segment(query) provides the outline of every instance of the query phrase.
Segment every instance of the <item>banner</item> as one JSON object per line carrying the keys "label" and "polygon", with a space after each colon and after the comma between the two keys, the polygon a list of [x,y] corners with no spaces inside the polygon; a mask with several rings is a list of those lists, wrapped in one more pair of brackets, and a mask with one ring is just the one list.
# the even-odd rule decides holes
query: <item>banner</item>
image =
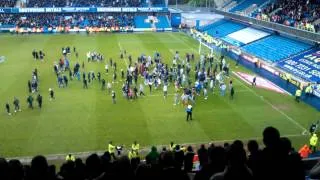
{"label": "banner", "polygon": [[277,66],[289,73],[293,75],[301,78],[309,82],[320,82],[320,48],[316,49],[313,49],[301,54],[288,59],[286,59],[277,63]]}
{"label": "banner", "polygon": [[93,13],[100,12],[168,12],[168,8],[164,7],[122,7],[124,8],[118,7],[61,7],[59,8],[0,8],[0,14],[7,13],[63,13],[70,12],[68,13],[77,12],[89,12]]}

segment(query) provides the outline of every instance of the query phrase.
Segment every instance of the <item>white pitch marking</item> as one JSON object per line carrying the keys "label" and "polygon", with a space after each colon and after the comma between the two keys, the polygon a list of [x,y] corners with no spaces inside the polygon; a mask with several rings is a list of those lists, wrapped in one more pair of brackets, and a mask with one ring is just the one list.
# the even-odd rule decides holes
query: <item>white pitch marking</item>
{"label": "white pitch marking", "polygon": [[258,95],[258,94],[247,86],[241,81],[238,78],[237,76],[234,77],[237,77],[237,78],[235,78],[240,84],[246,88],[256,96],[258,97],[264,102],[271,106],[273,109],[277,111],[284,116],[288,120],[294,124],[298,127],[303,130],[303,132],[307,131],[307,129],[305,128],[300,124],[288,115],[278,108],[271,103],[267,100],[263,98],[263,96]]}

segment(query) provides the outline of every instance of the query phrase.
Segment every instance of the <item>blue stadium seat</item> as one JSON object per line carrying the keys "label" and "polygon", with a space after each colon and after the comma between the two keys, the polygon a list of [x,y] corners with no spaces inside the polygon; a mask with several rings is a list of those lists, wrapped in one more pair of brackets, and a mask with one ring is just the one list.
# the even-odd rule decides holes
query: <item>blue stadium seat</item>
{"label": "blue stadium seat", "polygon": [[227,21],[223,19],[216,21],[210,24],[205,25],[200,27],[198,30],[202,32],[205,31],[206,31],[211,28],[218,26],[220,26],[222,24],[226,23]]}
{"label": "blue stadium seat", "polygon": [[245,46],[243,48],[246,52],[256,56],[263,59],[267,60],[271,62],[276,62],[283,59],[293,55],[311,48],[312,46],[308,44],[298,41],[284,37],[276,35],[271,35],[273,36],[270,36],[252,43]]}
{"label": "blue stadium seat", "polygon": [[208,35],[215,37],[223,37],[229,34],[237,31],[242,29],[246,27],[245,25],[238,23],[237,23],[230,21],[224,20],[220,20],[216,22],[205,27],[203,27],[204,31],[205,31],[209,34]]}

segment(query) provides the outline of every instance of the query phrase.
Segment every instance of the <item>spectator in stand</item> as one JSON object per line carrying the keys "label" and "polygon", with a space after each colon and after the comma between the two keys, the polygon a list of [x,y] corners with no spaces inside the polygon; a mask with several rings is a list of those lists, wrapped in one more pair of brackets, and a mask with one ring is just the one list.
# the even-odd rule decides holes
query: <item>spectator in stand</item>
{"label": "spectator in stand", "polygon": [[98,155],[97,154],[93,154],[89,156],[86,160],[86,166],[87,178],[89,179],[93,179],[99,177],[103,171],[102,170],[101,161]]}
{"label": "spectator in stand", "polygon": [[251,170],[247,167],[246,162],[246,153],[241,144],[243,145],[241,141],[235,141],[231,146],[229,151],[227,153],[227,161],[228,163],[224,172],[217,173],[210,178],[212,180],[225,180],[242,179],[249,180],[253,179],[253,176]]}
{"label": "spectator in stand", "polygon": [[157,148],[154,146],[152,146],[151,151],[146,157],[146,160],[147,164],[157,164],[159,160],[159,156],[160,156],[158,152],[157,153]]}
{"label": "spectator in stand", "polygon": [[[67,0],[69,1],[63,0],[53,0],[55,1],[49,0],[29,0],[27,4],[28,7],[76,7],[124,7],[139,7],[145,5],[138,0],[128,0],[126,1],[112,0]],[[7,1],[15,1],[13,0],[4,0]]]}
{"label": "spectator in stand", "polygon": [[195,155],[191,146],[188,146],[187,149],[187,151],[184,157],[184,170],[187,172],[191,172],[193,167],[193,161],[194,155]]}
{"label": "spectator in stand", "polygon": [[49,168],[48,162],[44,156],[37,156],[33,158],[31,162],[30,175],[29,173],[31,179],[34,180],[41,180],[46,179],[51,180],[55,179],[55,175],[54,172],[51,172],[52,168]]}
{"label": "spectator in stand", "polygon": [[[159,154],[156,147],[152,147],[151,152],[146,156],[147,164],[136,162],[131,162],[127,156],[123,156],[112,161],[109,151],[105,153],[100,157],[96,154],[88,155],[85,165],[80,159],[76,159],[75,162],[71,161],[66,162],[61,166],[60,171],[56,174],[54,166],[49,166],[45,157],[41,156],[37,156],[32,159],[31,166],[26,165],[24,168],[19,160],[11,160],[8,162],[4,159],[0,157],[0,180],[55,180],[59,179],[72,180],[84,180],[125,179],[134,179],[145,180],[154,179],[158,180],[166,179],[189,180],[187,173],[191,171],[193,163],[192,162],[194,154],[191,146],[189,146],[183,160],[184,164],[184,172],[181,168],[179,144],[174,151],[163,150],[161,154],[161,159],[159,162]],[[220,146],[210,146],[209,151],[202,144],[199,150],[199,155],[203,158],[202,162],[206,162],[196,174],[193,180],[207,180],[211,179],[215,180],[220,179],[226,180],[241,179],[249,180],[254,178],[260,180],[281,179],[300,180],[305,179],[304,168],[300,156],[292,147],[290,140],[287,138],[280,138],[280,134],[277,129],[268,126],[263,133],[263,140],[265,147],[261,152],[256,141],[249,141],[248,146],[249,153],[248,160],[242,142],[237,140],[224,148]],[[311,171],[310,176],[316,179],[320,177],[320,162]],[[254,171],[252,175],[250,168]]]}
{"label": "spectator in stand", "polygon": [[114,164],[113,171],[111,175],[106,175],[107,178],[105,179],[127,179],[129,180],[134,178],[134,172],[132,168],[131,167],[129,158],[126,156],[122,156],[118,161],[114,162]]}
{"label": "spectator in stand", "polygon": [[170,151],[169,151],[164,155],[163,164],[161,164],[162,168],[162,170],[161,175],[159,179],[172,179],[187,180],[189,179],[187,174],[181,170],[181,168],[177,166],[177,164],[175,160],[174,159],[174,153]]}
{"label": "spectator in stand", "polygon": [[8,177],[8,173],[7,175],[8,169],[8,165],[7,161],[3,158],[0,158],[0,179],[7,179]]}
{"label": "spectator in stand", "polygon": [[204,144],[203,143],[197,153],[199,157],[200,165],[200,167],[204,167],[207,163],[208,165],[208,150],[206,149]]}
{"label": "spectator in stand", "polygon": [[0,7],[4,7],[5,8],[10,7],[14,7],[17,1],[18,0],[1,0],[0,3]]}
{"label": "spectator in stand", "polygon": [[110,13],[67,13],[69,14],[61,13],[58,14],[54,13],[30,13],[28,14],[0,14],[0,24],[8,25],[12,25],[16,26],[20,28],[55,28],[62,27],[66,28],[77,27],[82,28],[91,27],[95,27],[99,28],[101,27],[106,28],[127,27],[129,28],[134,26],[133,16],[125,14],[117,15]]}
{"label": "spectator in stand", "polygon": [[313,24],[316,20],[320,18],[320,4],[318,0],[311,0],[307,1],[303,0],[278,0],[275,2],[268,5],[270,6],[265,7],[262,11],[257,17],[263,20],[269,20],[273,22],[280,23],[289,26],[293,26],[297,28],[302,29],[309,31],[316,32],[317,28]]}
{"label": "spectator in stand", "polygon": [[23,180],[24,178],[24,171],[23,166],[19,160],[17,160],[13,159],[15,160],[10,160],[8,164],[8,176],[9,178],[7,179],[14,180]]}
{"label": "spectator in stand", "polygon": [[288,167],[284,168],[286,171],[284,176],[289,179],[301,179],[301,180],[305,179],[304,171],[304,167],[301,156],[300,155],[298,152],[296,152],[292,146],[291,142],[288,138],[284,137],[283,136],[280,140],[281,146],[281,150],[283,153],[283,155],[282,156],[286,158],[286,162],[285,162],[287,166]]}
{"label": "spectator in stand", "polygon": [[254,175],[255,175],[256,171],[256,168],[260,159],[259,159],[261,156],[261,150],[259,150],[259,146],[257,141],[255,140],[250,140],[247,145],[247,148],[249,152],[248,161],[247,163],[249,168],[251,169]]}
{"label": "spectator in stand", "polygon": [[196,173],[195,178],[194,180],[209,180],[211,176],[219,172],[223,172],[225,168],[226,162],[226,155],[225,150],[223,147],[219,146],[212,148],[210,155],[209,153],[209,160],[208,164],[203,166],[200,170],[200,171]]}
{"label": "spectator in stand", "polygon": [[184,152],[181,150],[180,145],[176,145],[174,152],[174,159],[177,164],[177,167],[181,169],[182,165],[183,167],[184,156]]}

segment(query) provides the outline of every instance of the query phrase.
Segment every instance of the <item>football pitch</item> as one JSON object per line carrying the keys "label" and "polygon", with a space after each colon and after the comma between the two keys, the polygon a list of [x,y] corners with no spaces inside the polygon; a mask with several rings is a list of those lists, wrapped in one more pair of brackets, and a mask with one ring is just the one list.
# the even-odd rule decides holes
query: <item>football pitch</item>
{"label": "football pitch", "polygon": [[[25,35],[0,35],[0,56],[6,56],[6,61],[0,64],[0,104],[1,108],[0,117],[0,155],[6,157],[43,155],[62,153],[105,150],[110,139],[116,144],[130,145],[135,139],[143,146],[167,144],[171,141],[178,143],[199,143],[237,139],[256,139],[261,137],[263,129],[267,126],[273,126],[279,129],[282,136],[289,136],[296,147],[308,142],[308,136],[303,135],[310,124],[320,118],[319,111],[303,103],[296,103],[292,96],[280,94],[269,90],[254,88],[232,75],[235,89],[235,100],[230,100],[228,92],[226,97],[220,97],[218,87],[214,93],[209,93],[208,100],[204,100],[203,96],[198,96],[194,107],[193,116],[194,120],[186,123],[186,114],[183,105],[173,106],[174,85],[170,83],[167,100],[163,98],[162,88],[155,90],[150,94],[147,87],[145,87],[146,96],[130,101],[124,98],[121,93],[120,69],[126,69],[129,63],[128,59],[123,60],[119,58],[121,49],[125,49],[133,58],[134,63],[142,53],[153,56],[156,51],[160,53],[163,60],[171,66],[175,51],[179,51],[181,58],[187,53],[195,53],[197,62],[199,58],[198,49],[199,43],[193,39],[181,33],[143,33],[139,34],[95,34]],[[53,63],[61,58],[61,48],[67,46],[76,47],[79,54],[79,60],[72,53],[69,57],[72,69],[77,60],[80,64],[85,61],[85,71],[101,72],[103,78],[111,82],[112,73],[106,74],[104,68],[110,57],[118,64],[118,82],[112,85],[117,95],[117,104],[112,104],[111,95],[101,90],[101,86],[97,80],[89,84],[89,89],[83,89],[82,81],[70,80],[68,88],[58,88],[57,79],[53,69]],[[40,93],[43,97],[43,108],[28,109],[26,100],[28,95],[27,81],[31,79],[33,68],[38,68],[40,83]],[[14,96],[18,97],[23,110],[8,117],[5,111],[5,103],[9,102],[13,110],[12,104]],[[87,63],[85,54],[89,51],[96,51],[105,55],[105,63],[95,62]],[[33,60],[32,53],[33,49],[45,51],[46,56],[44,62]],[[243,67],[234,68],[235,62],[230,60],[231,70],[254,74]],[[49,101],[49,88],[54,88],[56,100]],[[38,93],[33,93],[34,99]]]}

